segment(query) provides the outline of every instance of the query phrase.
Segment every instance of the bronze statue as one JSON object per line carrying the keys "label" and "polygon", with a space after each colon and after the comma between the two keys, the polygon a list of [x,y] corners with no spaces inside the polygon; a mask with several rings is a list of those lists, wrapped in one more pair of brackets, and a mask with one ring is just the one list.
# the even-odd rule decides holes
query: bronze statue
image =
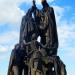
{"label": "bronze statue", "polygon": [[[66,69],[64,64],[57,54],[58,44],[58,39],[56,23],[55,17],[54,10],[53,8],[49,6],[46,0],[41,0],[41,1],[43,8],[40,10],[36,7],[35,0],[33,0],[33,6],[28,10],[26,14],[22,19],[20,30],[20,40],[19,45],[18,43],[12,51],[10,59],[8,71],[8,75],[66,75]],[[37,39],[39,35],[41,37],[41,41],[39,42],[38,43]],[[34,15],[34,17],[32,17],[32,12]]]}

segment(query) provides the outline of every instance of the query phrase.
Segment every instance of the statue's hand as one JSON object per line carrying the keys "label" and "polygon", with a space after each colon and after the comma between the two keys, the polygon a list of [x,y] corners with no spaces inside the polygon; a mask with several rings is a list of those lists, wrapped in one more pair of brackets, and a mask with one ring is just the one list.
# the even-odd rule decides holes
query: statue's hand
{"label": "statue's hand", "polygon": [[36,41],[36,45],[39,46],[41,46],[40,42]]}
{"label": "statue's hand", "polygon": [[41,48],[45,49],[44,45],[41,44],[41,42],[36,41],[36,45],[40,47]]}

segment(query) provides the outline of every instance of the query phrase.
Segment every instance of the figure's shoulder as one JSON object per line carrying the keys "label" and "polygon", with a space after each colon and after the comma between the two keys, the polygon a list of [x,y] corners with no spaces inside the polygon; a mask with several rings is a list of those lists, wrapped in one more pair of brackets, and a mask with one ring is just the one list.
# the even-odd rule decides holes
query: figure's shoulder
{"label": "figure's shoulder", "polygon": [[49,5],[49,10],[54,11],[54,8],[50,6]]}
{"label": "figure's shoulder", "polygon": [[50,6],[49,7],[48,9],[50,13],[53,13],[54,12],[54,8]]}

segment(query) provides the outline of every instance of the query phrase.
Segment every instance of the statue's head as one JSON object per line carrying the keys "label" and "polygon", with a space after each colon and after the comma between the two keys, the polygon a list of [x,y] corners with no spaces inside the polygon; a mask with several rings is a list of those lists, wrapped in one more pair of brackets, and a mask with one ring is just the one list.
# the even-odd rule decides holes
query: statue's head
{"label": "statue's head", "polygon": [[49,6],[47,2],[47,0],[41,0],[41,4],[44,6]]}
{"label": "statue's head", "polygon": [[41,3],[46,2],[46,0],[41,0]]}

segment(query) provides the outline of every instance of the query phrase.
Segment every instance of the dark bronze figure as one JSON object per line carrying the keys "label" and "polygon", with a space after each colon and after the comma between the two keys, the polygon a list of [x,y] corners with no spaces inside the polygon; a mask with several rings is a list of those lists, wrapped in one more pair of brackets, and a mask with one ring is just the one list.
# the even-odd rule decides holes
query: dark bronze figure
{"label": "dark bronze figure", "polygon": [[[36,14],[36,17],[38,19],[39,18],[40,20],[38,21],[38,23],[37,23],[38,24],[38,29],[40,30],[38,32],[39,32],[39,36],[41,37],[41,43],[44,47],[47,48],[49,51],[50,52],[50,55],[53,55],[53,54],[56,55],[57,54],[57,49],[58,49],[58,35],[57,35],[56,21],[55,21],[55,15],[54,15],[54,11],[52,7],[49,7],[48,3],[46,2],[46,0],[42,0],[43,9],[40,11],[36,9],[36,13],[38,13],[38,14]],[[38,23],[39,23],[39,24]]]}
{"label": "dark bronze figure", "polygon": [[[54,10],[53,8],[49,6],[46,0],[41,0],[42,6],[43,6],[42,10],[40,10],[36,7],[35,0],[33,0],[33,5],[28,11],[24,17],[23,16],[22,21],[20,29],[20,40],[19,44],[17,44],[13,50],[12,50],[10,59],[8,71],[8,75],[66,75],[66,70],[65,65],[59,57],[60,56],[57,56],[58,43],[58,39],[56,23],[55,17]],[[39,42],[38,43],[37,39],[39,35],[41,37],[41,41]],[[34,15],[34,17],[32,17],[32,12]]]}

